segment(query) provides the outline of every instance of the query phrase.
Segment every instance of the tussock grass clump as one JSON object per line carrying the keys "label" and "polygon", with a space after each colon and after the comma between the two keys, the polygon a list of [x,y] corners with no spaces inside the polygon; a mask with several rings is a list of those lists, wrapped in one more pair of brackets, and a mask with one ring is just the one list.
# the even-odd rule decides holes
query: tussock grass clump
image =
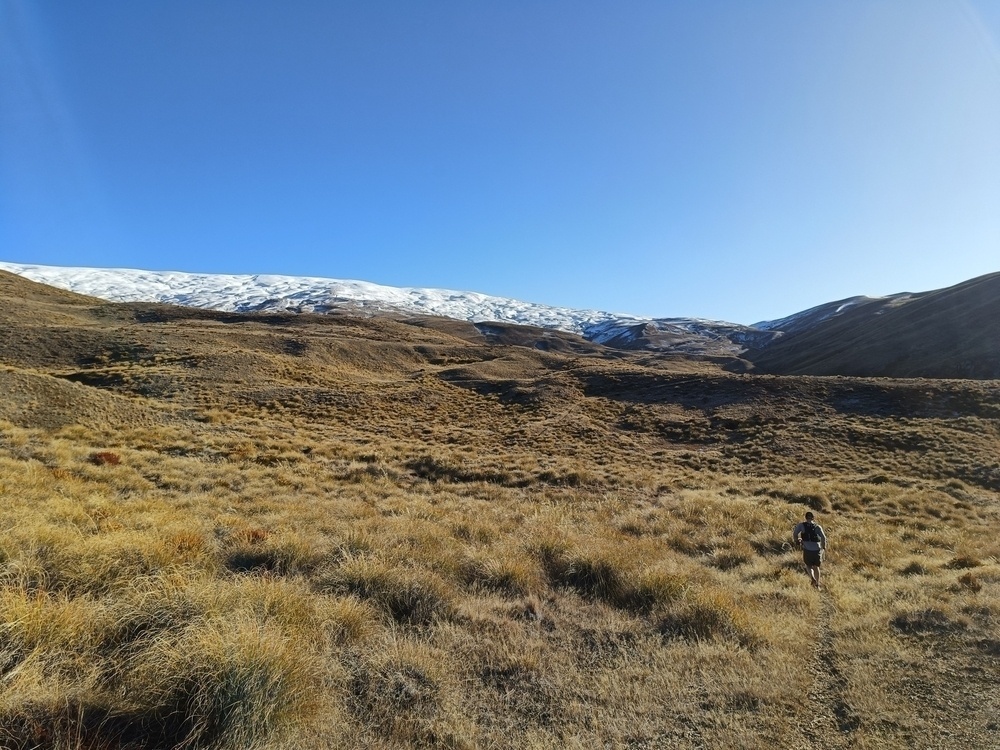
{"label": "tussock grass clump", "polygon": [[346,560],[321,574],[318,585],[322,591],[344,595],[353,595],[370,603],[400,624],[415,625],[426,625],[449,617],[453,610],[453,591],[445,581],[431,572],[394,566],[380,559],[365,556]]}
{"label": "tussock grass clump", "polygon": [[4,624],[0,635],[6,681],[9,687],[11,679],[36,668],[48,667],[58,672],[68,652],[74,651],[77,644],[92,642],[96,623],[103,619],[102,607],[92,601],[23,590],[4,588],[0,590],[0,615]]}
{"label": "tussock grass clump", "polygon": [[490,526],[476,522],[462,521],[453,525],[452,530],[452,534],[458,539],[469,542],[487,544],[495,540],[497,535],[497,530]]}
{"label": "tussock grass clump", "polygon": [[654,569],[648,569],[641,572],[631,583],[629,589],[623,599],[625,609],[642,612],[650,611],[679,600],[688,588],[690,584],[687,578],[677,573]]}
{"label": "tussock grass clump", "polygon": [[346,481],[366,484],[380,482],[396,482],[402,478],[402,474],[393,468],[381,462],[352,462],[342,470],[341,477]]}
{"label": "tussock grass clump", "polygon": [[243,573],[277,575],[299,575],[315,570],[324,560],[325,552],[322,540],[312,543],[302,535],[292,532],[272,534],[266,529],[250,528],[232,535],[227,541],[222,552],[225,568],[235,573]]}
{"label": "tussock grass clump", "polygon": [[67,528],[38,529],[29,535],[12,538],[0,578],[6,585],[29,591],[62,593],[71,596],[104,596],[129,588],[135,580],[158,575],[171,570],[193,570],[199,567],[200,557],[186,559],[167,539],[127,529],[110,531],[105,534],[83,536]]}
{"label": "tussock grass clump", "polygon": [[957,584],[959,589],[973,593],[981,592],[983,585],[974,573],[968,572],[958,577]]}
{"label": "tussock grass clump", "polygon": [[351,529],[336,539],[336,547],[333,554],[340,560],[366,556],[375,553],[380,547],[379,540],[373,535],[363,530]]}
{"label": "tussock grass clump", "polygon": [[368,603],[351,596],[344,597],[328,598],[322,605],[324,620],[323,627],[331,643],[335,645],[342,646],[363,642],[379,629],[379,613]]}
{"label": "tussock grass clump", "polygon": [[945,608],[937,607],[929,607],[924,609],[910,610],[897,613],[891,620],[892,627],[902,633],[912,635],[944,635],[960,632],[968,628],[968,623],[964,618],[956,616]]}
{"label": "tussock grass clump", "polygon": [[517,556],[509,552],[497,554],[478,553],[467,558],[462,567],[462,575],[466,583],[509,596],[522,596],[540,587],[540,571],[538,565],[530,557]]}
{"label": "tussock grass clump", "polygon": [[832,509],[832,504],[827,492],[821,490],[812,492],[799,489],[790,489],[782,488],[771,490],[768,494],[772,497],[789,503],[800,504],[814,511],[821,512],[826,512]]}
{"label": "tussock grass clump", "polygon": [[909,563],[899,571],[902,576],[920,576],[928,574],[929,570],[924,564],[918,561],[913,561]]}
{"label": "tussock grass clump", "polygon": [[583,487],[589,485],[595,485],[600,483],[600,476],[595,472],[587,469],[581,468],[580,469],[556,471],[548,470],[538,473],[537,478],[542,483],[575,488]]}
{"label": "tussock grass clump", "polygon": [[982,561],[974,555],[970,554],[958,554],[949,561],[945,567],[956,570],[975,568],[982,566]]}
{"label": "tussock grass clump", "polygon": [[749,544],[743,543],[730,548],[714,552],[710,557],[711,563],[714,567],[724,571],[732,570],[738,568],[751,562],[754,556],[753,551]]}
{"label": "tussock grass clump", "polygon": [[307,645],[293,641],[289,634],[270,624],[242,618],[193,623],[176,639],[160,639],[134,658],[125,684],[131,701],[139,704],[159,733],[187,746],[241,749],[259,748],[308,721],[318,708],[320,669]]}
{"label": "tussock grass clump", "polygon": [[543,567],[553,584],[570,588],[585,597],[604,602],[619,608],[635,612],[646,612],[677,599],[683,592],[686,582],[678,575],[656,570],[642,569],[627,547],[596,546],[587,548],[577,547],[556,539],[541,540],[537,548]]}
{"label": "tussock grass clump", "polygon": [[260,584],[233,588],[208,580],[174,575],[135,581],[131,589],[116,592],[115,598],[73,597],[7,588],[0,590],[0,616],[5,624],[1,632],[0,737],[10,747],[119,747],[259,748],[308,726],[321,703],[324,668],[318,635],[334,630],[326,625],[350,622],[334,610],[318,610],[301,588]]}
{"label": "tussock grass clump", "polygon": [[657,619],[657,629],[665,638],[680,638],[697,641],[719,639],[730,639],[748,648],[759,645],[761,639],[745,607],[740,605],[729,593],[719,590],[702,590],[689,595],[659,615]]}
{"label": "tussock grass clump", "polygon": [[477,746],[473,738],[468,736],[459,708],[453,704],[454,687],[443,654],[416,642],[389,642],[384,650],[371,654],[352,667],[348,705],[358,721],[376,736],[411,747],[435,747],[469,750]]}
{"label": "tussock grass clump", "polygon": [[481,482],[513,487],[523,487],[530,485],[530,479],[520,472],[480,465],[470,465],[434,456],[424,455],[410,461],[405,466],[418,477],[433,482]]}

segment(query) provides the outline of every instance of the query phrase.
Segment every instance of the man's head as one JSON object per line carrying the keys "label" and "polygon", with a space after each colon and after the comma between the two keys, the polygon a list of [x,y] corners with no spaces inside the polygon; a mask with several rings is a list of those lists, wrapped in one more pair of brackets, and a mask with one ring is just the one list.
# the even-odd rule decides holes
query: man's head
{"label": "man's head", "polygon": [[814,520],[814,514],[810,511],[805,513],[805,520],[810,521]]}

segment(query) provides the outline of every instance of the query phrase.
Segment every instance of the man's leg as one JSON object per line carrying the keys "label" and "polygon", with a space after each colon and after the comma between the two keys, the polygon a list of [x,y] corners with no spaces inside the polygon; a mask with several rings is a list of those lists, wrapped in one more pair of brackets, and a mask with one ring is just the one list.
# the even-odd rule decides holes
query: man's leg
{"label": "man's leg", "polygon": [[813,565],[809,565],[808,570],[812,585],[817,588],[820,588],[820,570],[819,566]]}

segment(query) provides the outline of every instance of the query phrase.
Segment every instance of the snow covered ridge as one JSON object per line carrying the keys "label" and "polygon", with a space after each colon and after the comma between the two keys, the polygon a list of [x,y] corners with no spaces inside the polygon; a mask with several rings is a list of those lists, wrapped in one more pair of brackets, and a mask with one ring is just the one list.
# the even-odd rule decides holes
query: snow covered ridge
{"label": "snow covered ridge", "polygon": [[475,293],[426,288],[399,288],[358,281],[296,276],[203,274],[179,272],[63,267],[0,262],[0,269],[55,287],[115,302],[157,302],[233,312],[325,312],[346,307],[364,311],[442,316],[475,323],[498,322],[521,324],[576,333],[597,343],[629,348],[642,338],[648,348],[696,353],[709,347],[719,353],[736,354],[760,339],[775,336],[761,324],[755,327],[689,318],[647,319],[599,311],[562,308]]}
{"label": "snow covered ridge", "polygon": [[475,293],[425,288],[399,288],[358,281],[296,276],[202,274],[179,272],[61,267],[0,262],[0,268],[44,284],[116,302],[157,302],[233,312],[269,311],[323,312],[348,305],[380,311],[395,311],[414,314],[436,315],[475,322],[501,321],[582,333],[590,326],[620,319],[639,320],[598,311],[561,308]]}

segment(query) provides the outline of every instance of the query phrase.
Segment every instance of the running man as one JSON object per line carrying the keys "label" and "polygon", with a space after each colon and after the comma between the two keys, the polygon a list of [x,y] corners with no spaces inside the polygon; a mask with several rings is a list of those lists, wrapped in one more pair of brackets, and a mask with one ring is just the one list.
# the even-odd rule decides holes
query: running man
{"label": "running man", "polygon": [[803,552],[803,560],[811,580],[811,584],[814,588],[821,589],[820,574],[823,553],[827,545],[827,539],[821,526],[814,522],[814,515],[811,511],[805,513],[805,520],[794,527],[793,532],[793,544],[801,548]]}

